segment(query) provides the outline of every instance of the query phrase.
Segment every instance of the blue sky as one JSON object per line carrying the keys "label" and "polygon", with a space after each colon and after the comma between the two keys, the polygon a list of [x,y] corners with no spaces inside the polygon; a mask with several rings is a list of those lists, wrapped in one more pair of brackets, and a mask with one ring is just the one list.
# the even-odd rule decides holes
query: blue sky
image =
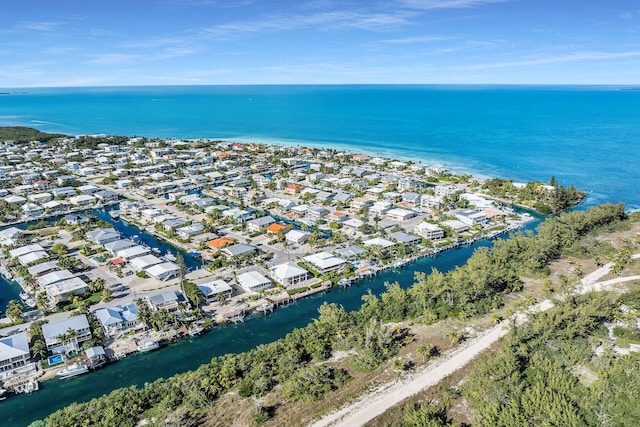
{"label": "blue sky", "polygon": [[466,83],[529,84],[640,84],[640,0],[209,0],[22,0],[4,2],[0,11],[0,87],[202,84]]}

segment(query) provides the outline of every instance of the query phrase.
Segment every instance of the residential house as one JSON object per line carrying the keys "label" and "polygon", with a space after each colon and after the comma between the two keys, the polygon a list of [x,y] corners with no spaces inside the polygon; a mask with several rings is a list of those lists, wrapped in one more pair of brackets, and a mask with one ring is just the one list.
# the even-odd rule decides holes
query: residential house
{"label": "residential house", "polygon": [[21,210],[25,218],[31,218],[38,217],[44,214],[44,208],[36,204],[32,203],[25,203],[25,204],[21,206]]}
{"label": "residential house", "polygon": [[299,245],[306,243],[310,237],[311,233],[305,231],[295,230],[295,229],[286,233],[285,236],[286,241],[290,244]]}
{"label": "residential house", "polygon": [[414,212],[410,210],[399,208],[395,208],[389,210],[385,213],[386,217],[396,221],[404,221],[409,219],[416,215],[415,214]]}
{"label": "residential house", "polygon": [[232,296],[233,291],[230,285],[223,280],[217,279],[211,276],[199,279],[193,280],[193,283],[196,284],[202,293],[207,303],[218,301],[219,296],[221,293],[224,297],[226,300]]}
{"label": "residential house", "polygon": [[251,254],[255,252],[256,248],[250,245],[237,243],[233,245],[228,246],[222,249],[222,253],[229,258],[232,258]]}
{"label": "residential house", "polygon": [[121,239],[120,233],[113,228],[99,228],[86,233],[86,238],[93,243],[101,245]]}
{"label": "residential house", "polygon": [[342,268],[346,265],[346,261],[343,259],[332,254],[328,252],[323,251],[321,252],[303,257],[303,260],[316,270],[321,274],[325,274],[329,272],[338,270]]}
{"label": "residential house", "polygon": [[[76,351],[81,348],[80,344],[92,338],[90,327],[86,316],[84,314],[72,317],[54,322],[47,323],[42,325],[42,331],[47,349],[57,353]],[[73,333],[71,337],[69,333],[70,329]]]}
{"label": "residential house", "polygon": [[6,379],[14,375],[14,371],[24,367],[29,364],[30,357],[29,340],[26,331],[0,338],[0,379]]}
{"label": "residential house", "polygon": [[72,204],[78,207],[88,207],[93,206],[96,202],[97,198],[93,196],[88,194],[81,194],[77,196],[70,197],[69,200]]}
{"label": "residential house", "polygon": [[104,331],[106,336],[114,338],[122,335],[131,330],[135,329],[138,323],[138,307],[134,304],[129,304],[123,306],[119,305],[112,307],[96,310],[95,314]]}
{"label": "residential house", "polygon": [[413,230],[413,232],[427,239],[432,240],[437,240],[443,238],[445,234],[442,228],[436,224],[426,222],[422,222],[417,226]]}
{"label": "residential house", "polygon": [[69,299],[69,297],[77,295],[84,295],[89,292],[89,287],[83,280],[78,277],[73,277],[68,279],[60,281],[45,287],[46,294],[52,302],[57,303],[65,301]]}
{"label": "residential house", "polygon": [[165,281],[178,276],[179,272],[179,266],[172,262],[163,262],[149,267],[145,270],[149,276],[155,279]]}
{"label": "residential house", "polygon": [[421,243],[421,238],[417,236],[407,233],[400,231],[392,233],[390,233],[389,236],[392,239],[401,244],[414,245]]}
{"label": "residential house", "polygon": [[296,285],[309,279],[310,275],[308,271],[301,267],[291,262],[285,263],[273,266],[270,269],[271,276],[279,283],[286,287]]}
{"label": "residential house", "polygon": [[251,293],[255,293],[272,287],[272,284],[270,280],[260,273],[256,271],[247,271],[249,272],[242,273],[237,276],[237,280],[239,285],[246,291]]}
{"label": "residential house", "polygon": [[161,309],[165,309],[169,311],[174,311],[179,309],[179,302],[187,302],[174,291],[165,291],[163,292],[152,295],[145,297],[148,303],[152,310],[156,311]]}
{"label": "residential house", "polygon": [[276,222],[274,218],[269,215],[251,220],[246,223],[248,231],[255,232],[265,229],[270,225]]}

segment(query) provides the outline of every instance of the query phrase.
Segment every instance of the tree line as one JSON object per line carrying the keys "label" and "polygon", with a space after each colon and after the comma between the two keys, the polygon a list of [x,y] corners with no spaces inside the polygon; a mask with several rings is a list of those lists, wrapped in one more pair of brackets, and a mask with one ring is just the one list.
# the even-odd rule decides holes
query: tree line
{"label": "tree line", "polygon": [[398,284],[390,284],[380,297],[370,294],[363,296],[363,307],[351,313],[334,304],[322,304],[318,318],[304,328],[294,330],[284,338],[243,353],[216,357],[196,370],[165,379],[160,379],[141,388],[132,387],[116,390],[108,395],[83,403],[75,403],[50,415],[45,422],[49,426],[86,425],[106,425],[134,426],[142,419],[151,416],[162,419],[179,407],[196,413],[215,406],[218,396],[235,389],[241,397],[263,396],[279,385],[286,398],[293,400],[316,400],[350,380],[348,370],[326,362],[335,350],[349,350],[347,368],[362,371],[371,371],[396,354],[406,337],[407,330],[389,327],[388,322],[415,319],[428,323],[451,316],[469,316],[486,312],[502,304],[502,296],[522,288],[519,274],[544,271],[550,261],[558,257],[564,245],[570,245],[582,236],[597,228],[625,218],[624,205],[605,204],[585,211],[566,213],[546,221],[538,227],[537,233],[519,233],[504,241],[498,241],[492,249],[479,248],[466,264],[445,274],[434,269],[430,274],[418,273],[414,284],[406,290]]}

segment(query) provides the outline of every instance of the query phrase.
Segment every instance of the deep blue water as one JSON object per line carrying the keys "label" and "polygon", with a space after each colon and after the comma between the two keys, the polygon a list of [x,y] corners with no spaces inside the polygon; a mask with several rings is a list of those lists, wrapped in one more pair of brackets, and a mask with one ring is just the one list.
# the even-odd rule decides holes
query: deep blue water
{"label": "deep blue water", "polygon": [[103,88],[1,89],[20,94],[0,96],[0,125],[22,125],[71,134],[99,133],[156,137],[199,138],[207,137],[330,146],[446,165],[455,171],[522,180],[548,181],[553,174],[565,185],[573,184],[591,193],[586,205],[610,201],[624,201],[630,210],[640,209],[640,196],[635,187],[640,180],[640,92],[617,87],[433,86],[196,86]]}
{"label": "deep blue water", "polygon": [[[522,180],[547,180],[554,174],[563,185],[572,183],[590,193],[584,207],[607,201],[624,201],[630,210],[640,209],[640,196],[636,188],[640,178],[640,92],[606,87],[384,86],[231,86],[223,87],[159,87],[67,89],[27,89],[23,95],[0,95],[0,125],[28,125],[45,131],[75,134],[94,133],[186,138],[223,138],[249,141],[320,145],[446,165],[455,171]],[[75,401],[83,401],[117,387],[141,383],[197,367],[216,355],[246,350],[285,335],[294,328],[307,324],[323,301],[336,302],[351,310],[357,308],[368,289],[379,294],[387,281],[399,281],[404,287],[411,284],[414,270],[429,271],[434,266],[445,271],[465,262],[476,246],[489,244],[483,242],[414,263],[401,271],[389,272],[355,286],[304,300],[277,311],[269,318],[254,318],[241,325],[218,328],[193,342],[180,342],[156,352],[132,356],[95,373],[63,382],[55,380],[44,384],[41,391],[29,396],[13,396],[0,404],[0,424],[21,426]]]}

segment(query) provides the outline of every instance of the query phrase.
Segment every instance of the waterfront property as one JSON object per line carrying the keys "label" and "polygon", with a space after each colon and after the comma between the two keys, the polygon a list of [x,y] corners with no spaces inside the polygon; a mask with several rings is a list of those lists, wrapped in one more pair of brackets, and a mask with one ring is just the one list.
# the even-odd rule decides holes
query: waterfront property
{"label": "waterfront property", "polygon": [[87,317],[84,314],[72,317],[62,320],[56,322],[52,322],[42,325],[42,331],[47,349],[55,353],[68,353],[72,351],[78,351],[81,343],[91,339],[91,332]]}
{"label": "waterfront property", "polygon": [[212,276],[194,280],[193,283],[196,284],[202,293],[207,303],[218,301],[221,294],[224,299],[227,299],[231,297],[233,293],[233,289],[229,284],[222,280],[216,279]]}
{"label": "waterfront property", "polygon": [[271,276],[279,283],[286,287],[297,285],[309,279],[309,272],[303,268],[291,262],[281,264],[270,267]]}
{"label": "waterfront property", "polygon": [[256,271],[250,271],[239,274],[237,280],[239,285],[246,291],[252,293],[260,292],[260,291],[268,289],[272,287],[272,282],[266,277],[260,273]]}

